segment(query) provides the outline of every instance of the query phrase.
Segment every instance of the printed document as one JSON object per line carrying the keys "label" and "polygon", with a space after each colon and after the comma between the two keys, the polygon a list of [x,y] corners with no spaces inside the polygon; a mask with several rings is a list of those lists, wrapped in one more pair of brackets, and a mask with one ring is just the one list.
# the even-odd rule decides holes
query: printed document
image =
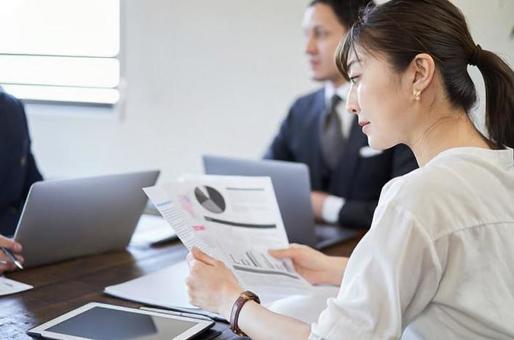
{"label": "printed document", "polygon": [[211,256],[224,262],[227,267],[231,269],[244,288],[253,290],[259,294],[283,296],[305,293],[313,287],[296,272],[290,260],[277,260],[268,254],[269,249],[288,247],[288,241],[270,178],[266,177],[206,176],[187,176],[178,181],[143,189],[162,215],[175,230],[178,236],[187,248],[197,247]]}
{"label": "printed document", "polygon": [[4,276],[0,276],[0,296],[2,296],[16,293],[28,290],[33,288],[32,286],[16,281],[9,279]]}

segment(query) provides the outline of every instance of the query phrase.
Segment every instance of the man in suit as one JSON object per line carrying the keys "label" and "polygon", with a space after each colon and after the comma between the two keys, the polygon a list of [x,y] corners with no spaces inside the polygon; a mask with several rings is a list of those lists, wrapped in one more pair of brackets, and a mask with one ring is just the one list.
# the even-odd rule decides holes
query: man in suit
{"label": "man in suit", "polygon": [[410,150],[403,145],[381,152],[369,148],[367,138],[362,132],[355,115],[348,114],[345,109],[345,99],[350,85],[339,72],[335,64],[334,55],[340,41],[357,19],[360,11],[367,5],[373,5],[371,0],[313,0],[306,10],[303,24],[306,37],[305,51],[308,56],[314,80],[324,82],[324,86],[319,90],[301,97],[294,102],[264,158],[305,163],[309,167],[312,192],[311,197],[315,216],[318,220],[353,228],[369,228],[383,185],[393,178],[409,172],[417,167],[416,160]]}
{"label": "man in suit", "polygon": [[13,235],[27,195],[30,187],[34,182],[42,180],[42,177],[37,167],[31,151],[31,145],[25,112],[23,105],[18,99],[6,93],[0,88],[0,234],[8,236]]}

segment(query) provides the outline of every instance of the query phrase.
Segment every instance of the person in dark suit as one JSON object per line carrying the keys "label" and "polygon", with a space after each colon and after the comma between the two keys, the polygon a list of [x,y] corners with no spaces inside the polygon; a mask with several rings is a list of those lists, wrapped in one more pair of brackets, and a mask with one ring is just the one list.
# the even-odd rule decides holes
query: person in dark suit
{"label": "person in dark suit", "polygon": [[348,114],[345,109],[345,99],[350,85],[336,68],[334,57],[337,46],[351,26],[357,20],[359,12],[366,6],[374,6],[371,0],[313,0],[306,10],[303,24],[306,37],[305,51],[308,56],[314,80],[325,82],[324,86],[319,90],[301,97],[295,101],[263,158],[305,163],[309,167],[312,192],[311,197],[315,216],[318,220],[352,228],[369,228],[382,188],[390,179],[407,173],[416,168],[417,164],[413,154],[405,145],[400,145],[384,151],[376,151],[370,148],[366,137],[362,132],[355,115]]}
{"label": "person in dark suit", "polygon": [[31,151],[31,142],[28,129],[26,117],[23,105],[18,99],[6,93],[0,87],[0,234],[7,236],[13,235],[30,186],[35,182],[43,179],[37,167],[35,160]]}

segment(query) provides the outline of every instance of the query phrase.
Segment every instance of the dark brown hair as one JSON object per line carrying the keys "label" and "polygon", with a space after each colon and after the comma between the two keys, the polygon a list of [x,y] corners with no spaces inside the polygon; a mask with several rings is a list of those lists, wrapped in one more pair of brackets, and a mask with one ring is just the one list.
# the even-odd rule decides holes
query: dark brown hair
{"label": "dark brown hair", "polygon": [[373,0],[314,0],[310,2],[309,7],[311,7],[319,3],[324,4],[328,6],[332,9],[341,25],[348,29],[356,22],[362,9],[368,6],[374,6]]}
{"label": "dark brown hair", "polygon": [[384,55],[395,71],[403,73],[417,54],[424,53],[431,55],[443,79],[446,94],[451,104],[455,107],[463,108],[468,113],[475,103],[477,98],[475,87],[467,71],[468,64],[476,65],[484,78],[486,93],[486,123],[491,143],[495,148],[514,147],[514,72],[502,59],[492,52],[483,49],[474,43],[463,15],[460,10],[447,0],[391,0],[385,4],[365,10],[360,18],[352,27],[344,43],[340,45],[336,54],[336,63],[341,73],[348,79],[348,58],[351,51],[356,52],[356,46],[371,54],[376,53]]}

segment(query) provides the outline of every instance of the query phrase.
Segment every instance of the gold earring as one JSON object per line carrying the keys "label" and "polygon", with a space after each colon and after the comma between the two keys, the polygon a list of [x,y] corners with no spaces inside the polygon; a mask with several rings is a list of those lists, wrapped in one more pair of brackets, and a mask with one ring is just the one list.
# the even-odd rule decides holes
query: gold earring
{"label": "gold earring", "polygon": [[421,90],[416,90],[416,88],[413,92],[414,98],[416,101],[420,101],[421,97]]}

